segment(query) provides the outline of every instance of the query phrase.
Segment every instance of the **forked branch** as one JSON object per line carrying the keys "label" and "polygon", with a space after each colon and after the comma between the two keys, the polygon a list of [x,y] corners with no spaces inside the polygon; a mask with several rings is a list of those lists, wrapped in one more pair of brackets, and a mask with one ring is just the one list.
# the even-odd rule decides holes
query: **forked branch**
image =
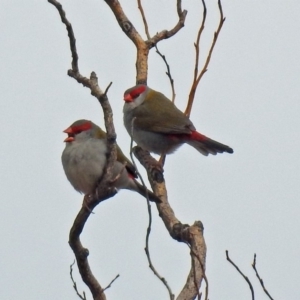
{"label": "forked branch", "polygon": [[[148,58],[149,50],[155,46],[161,40],[169,38],[175,35],[184,25],[185,20],[187,11],[181,9],[181,0],[177,0],[177,10],[179,19],[176,25],[172,29],[168,30],[164,30],[151,37],[150,36],[148,29],[146,29],[147,40],[143,40],[141,36],[134,26],[132,22],[128,18],[124,12],[123,9],[118,0],[104,0],[111,9],[115,16],[121,28],[124,32],[130,39],[135,45],[137,50],[136,68],[137,74],[136,79],[136,83],[139,84],[143,83],[143,84],[147,83],[148,63]],[[144,12],[143,13],[144,19],[146,20]]]}
{"label": "forked branch", "polygon": [[[167,69],[166,75],[167,75],[170,81],[172,92],[172,103],[173,101],[174,103],[176,94],[175,95],[174,79],[173,79],[171,74],[170,67],[165,56],[159,50],[157,44],[155,45],[156,51],[156,53],[161,57],[165,64]],[[144,25],[145,33],[149,41],[150,37],[150,36],[148,24],[143,7],[141,1],[142,0],[137,0],[138,2],[138,7],[141,13],[142,18]],[[181,1],[176,2],[180,4],[177,5],[178,15],[180,16],[182,15],[181,6]]]}

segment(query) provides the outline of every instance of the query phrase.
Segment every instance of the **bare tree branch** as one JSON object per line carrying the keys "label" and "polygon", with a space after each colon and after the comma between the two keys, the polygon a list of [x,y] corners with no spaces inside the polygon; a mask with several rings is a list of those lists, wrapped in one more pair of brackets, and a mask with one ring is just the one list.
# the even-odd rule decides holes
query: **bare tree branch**
{"label": "bare tree branch", "polygon": [[[146,168],[151,185],[154,192],[163,201],[156,206],[162,219],[172,238],[180,242],[186,243],[190,245],[192,252],[196,254],[198,258],[193,256],[194,261],[192,265],[186,282],[182,290],[176,299],[179,300],[193,300],[198,294],[198,288],[200,288],[203,277],[203,270],[205,269],[206,247],[203,235],[203,226],[201,222],[197,221],[192,225],[182,224],[176,217],[168,201],[166,188],[162,173],[158,163],[150,156],[148,152],[137,146],[133,148],[133,153],[145,168]],[[154,161],[153,165],[150,163]],[[154,174],[157,177],[153,177]]]}
{"label": "bare tree branch", "polygon": [[167,75],[170,81],[170,83],[172,91],[172,101],[173,103],[175,102],[176,92],[175,94],[174,79],[172,77],[169,64],[168,63],[166,59],[165,55],[162,54],[159,50],[156,44],[155,49],[156,47],[156,53],[162,58],[166,65],[167,69],[166,75]]}
{"label": "bare tree branch", "polygon": [[[69,38],[72,57],[72,67],[67,74],[84,86],[91,90],[91,94],[97,98],[103,109],[107,135],[108,155],[107,164],[93,197],[85,197],[84,204],[76,218],[70,232],[69,243],[74,252],[79,270],[83,280],[89,287],[95,299],[102,300],[106,299],[104,291],[92,273],[87,260],[89,252],[81,245],[80,235],[89,216],[96,205],[114,195],[116,191],[111,186],[111,169],[116,159],[116,136],[113,123],[112,112],[107,96],[109,86],[104,93],[99,87],[96,73],[92,72],[89,78],[82,76],[79,70],[75,36],[71,24],[67,19],[61,5],[55,0],[47,0],[56,7],[67,30]],[[202,297],[199,291],[203,278],[206,282],[206,300],[208,295],[208,284],[205,272],[206,247],[203,235],[203,224],[198,220],[192,225],[183,224],[178,220],[169,204],[163,173],[162,165],[158,163],[145,151],[138,146],[132,149],[135,155],[146,168],[153,191],[160,197],[162,203],[157,205],[158,212],[171,236],[175,240],[190,245],[192,265],[185,284],[176,300],[190,300]],[[147,79],[149,50],[162,40],[173,36],[183,27],[187,13],[181,6],[181,0],[177,0],[178,23],[171,29],[162,31],[151,37],[143,8],[140,0],[138,2],[145,28],[147,38],[145,42],[125,14],[118,0],[105,0],[115,16],[121,28],[136,46],[137,50],[136,71],[137,69],[136,83],[146,83]],[[206,71],[216,42],[224,21],[221,3],[219,0],[220,20],[219,28],[215,33],[211,47],[202,71],[198,75],[198,69],[201,34],[204,28],[205,17],[199,30],[196,44],[196,57],[195,76],[186,112],[189,116],[197,86],[203,75]],[[151,208],[148,202],[149,222],[147,232],[145,249],[150,267],[153,271],[157,273],[151,261],[149,250],[149,237],[151,230]],[[174,101],[175,95],[173,80],[170,73],[170,68],[164,56],[160,53],[167,67],[167,73],[171,83]],[[169,288],[165,279],[158,275],[168,288],[171,300],[174,296]],[[202,0],[204,7],[206,3]],[[108,287],[113,283],[117,276]]]}
{"label": "bare tree branch", "polygon": [[76,293],[80,299],[85,300],[86,300],[86,296],[84,290],[83,292],[83,296],[80,294],[77,288],[77,285],[73,277],[73,266],[75,263],[75,259],[74,261],[70,266],[70,277],[72,281],[73,285],[73,287]]}
{"label": "bare tree branch", "polygon": [[108,286],[103,289],[103,292],[111,287],[115,280],[116,281],[120,276],[121,275],[117,274],[114,279],[110,282]]}
{"label": "bare tree branch", "polygon": [[147,83],[148,62],[148,58],[149,48],[136,29],[127,17],[124,12],[118,0],[105,0],[105,1],[111,9],[115,16],[121,28],[124,32],[130,39],[135,45],[137,49],[137,53],[136,68],[137,72],[136,83]]}
{"label": "bare tree branch", "polygon": [[214,37],[203,67],[200,73],[198,73],[199,56],[200,50],[200,45],[201,35],[204,29],[206,17],[206,7],[205,2],[206,1],[202,0],[203,8],[203,17],[201,25],[198,32],[197,39],[196,44],[195,42],[196,55],[194,75],[194,78],[192,86],[190,92],[187,106],[185,112],[185,114],[189,117],[191,112],[194,99],[198,85],[201,79],[206,72],[213,52],[215,46],[220,32],[225,21],[225,19],[223,16],[223,11],[222,7],[221,0],[218,0],[218,4],[220,15],[220,19],[218,27],[215,33],[214,32]]}
{"label": "bare tree branch", "polygon": [[148,27],[148,24],[146,18],[141,2],[141,0],[137,0],[138,2],[138,7],[141,13],[142,19],[144,24],[145,32],[146,35],[148,40],[149,39],[151,38],[150,35]]}
{"label": "bare tree branch", "polygon": [[164,39],[167,39],[175,35],[178,31],[184,27],[185,20],[187,13],[187,11],[185,10],[179,15],[179,19],[177,24],[170,30],[164,30],[158,33],[146,42],[149,46],[149,49],[153,47],[160,41]]}
{"label": "bare tree branch", "polygon": [[118,0],[105,0],[105,1],[111,9],[115,16],[121,28],[124,32],[132,41],[135,45],[137,50],[136,71],[137,69],[136,84],[142,84],[140,83],[147,84],[148,62],[148,58],[149,50],[155,46],[161,40],[169,38],[176,34],[184,25],[185,20],[187,12],[186,10],[182,11],[181,8],[181,1],[177,0],[177,10],[179,17],[178,23],[170,30],[164,30],[157,34],[151,38],[148,30],[148,26],[142,6],[139,0],[139,6],[145,26],[145,29],[148,40],[144,41],[132,23],[125,14]]}
{"label": "bare tree branch", "polygon": [[274,300],[271,296],[267,290],[264,285],[264,283],[260,276],[259,275],[259,274],[256,268],[256,254],[254,254],[254,259],[252,265],[253,268],[260,283],[264,291],[268,297],[272,300]]}
{"label": "bare tree branch", "polygon": [[72,27],[71,23],[67,20],[65,12],[62,7],[62,6],[58,1],[54,0],[48,0],[48,2],[54,5],[57,9],[60,15],[62,23],[64,23],[67,29],[68,35],[69,36],[70,48],[72,55],[73,60],[72,61],[72,69],[75,71],[73,72],[77,72],[79,71],[78,66],[78,56],[76,46],[76,41],[74,33]]}
{"label": "bare tree branch", "polygon": [[[205,289],[205,296],[204,300],[207,300],[208,299],[209,287],[209,283],[206,275],[204,265],[203,267],[200,257],[196,254],[198,253],[194,253],[190,246],[191,245],[187,245],[190,247],[191,252],[191,256],[193,255],[199,262],[201,266],[203,274],[203,278],[206,284]],[[198,298],[200,299],[201,297],[202,296],[198,294]]]}
{"label": "bare tree branch", "polygon": [[[165,278],[160,275],[154,266],[151,259],[150,253],[149,240],[151,231],[152,221],[152,216],[151,205],[147,194],[147,200],[148,220],[149,220],[146,235],[145,248],[144,248],[149,265],[149,267],[153,272],[156,277],[163,283],[167,290],[169,294],[170,298],[170,300],[174,300],[174,295],[170,287]],[[130,151],[130,156],[133,163],[137,171],[137,174],[141,181],[144,187],[146,188],[145,182],[144,181],[141,175],[138,171],[138,169],[133,156],[133,129],[135,118],[132,121],[131,130],[132,130],[131,134]],[[162,172],[161,175],[162,177]]]}
{"label": "bare tree branch", "polygon": [[226,251],[226,257],[227,259],[236,269],[245,280],[248,284],[251,291],[252,299],[253,300],[255,299],[254,294],[254,290],[252,285],[250,281],[247,276],[244,275],[236,264],[229,258],[229,253],[227,249]]}
{"label": "bare tree branch", "polygon": [[84,204],[75,219],[69,235],[69,243],[75,255],[79,271],[83,280],[89,288],[95,300],[105,300],[106,297],[103,289],[94,276],[90,268],[87,258],[89,254],[89,250],[83,247],[80,240],[80,235],[88,218],[95,206],[96,206],[101,202],[115,195],[116,191],[111,186],[111,182],[112,174],[111,169],[116,160],[116,136],[113,123],[112,110],[107,97],[106,93],[111,84],[109,85],[104,94],[98,84],[98,80],[95,72],[92,72],[89,78],[83,76],[79,73],[78,60],[78,56],[76,46],[76,39],[71,24],[68,20],[61,4],[55,0],[48,0],[48,2],[54,5],[57,9],[61,17],[62,23],[64,23],[68,33],[73,60],[72,61],[72,69],[68,70],[68,75],[72,77],[91,90],[91,94],[97,98],[101,105],[103,110],[105,125],[107,133],[107,143],[108,151],[107,162],[103,174],[98,183],[95,193],[92,197],[85,196],[84,200]]}

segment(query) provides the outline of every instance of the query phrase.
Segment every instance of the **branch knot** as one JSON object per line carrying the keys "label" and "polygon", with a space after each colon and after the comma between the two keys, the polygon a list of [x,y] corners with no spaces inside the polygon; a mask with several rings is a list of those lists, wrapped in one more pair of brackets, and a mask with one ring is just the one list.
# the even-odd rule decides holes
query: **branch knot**
{"label": "branch knot", "polygon": [[127,33],[133,28],[133,26],[131,22],[129,21],[125,21],[121,23],[121,26],[124,32]]}

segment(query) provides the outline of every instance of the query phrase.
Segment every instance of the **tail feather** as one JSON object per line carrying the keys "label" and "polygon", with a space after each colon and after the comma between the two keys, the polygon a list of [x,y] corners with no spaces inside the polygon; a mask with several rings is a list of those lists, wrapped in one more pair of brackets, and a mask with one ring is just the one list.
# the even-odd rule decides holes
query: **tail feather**
{"label": "tail feather", "polygon": [[207,156],[210,154],[215,155],[218,153],[222,153],[226,152],[231,154],[234,152],[232,148],[228,146],[211,139],[201,134],[196,131],[193,131],[191,140],[190,140],[186,142],[204,155]]}

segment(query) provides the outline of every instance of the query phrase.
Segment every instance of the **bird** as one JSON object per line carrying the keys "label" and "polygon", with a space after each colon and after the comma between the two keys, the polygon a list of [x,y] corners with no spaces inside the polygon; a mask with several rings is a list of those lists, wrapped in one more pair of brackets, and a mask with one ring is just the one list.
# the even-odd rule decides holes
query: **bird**
{"label": "bird", "polygon": [[[67,133],[68,137],[64,141],[66,144],[61,158],[64,171],[67,178],[75,190],[86,195],[92,195],[95,191],[97,184],[103,173],[107,158],[107,147],[106,132],[89,120],[82,119],[76,121],[62,132]],[[112,168],[112,184],[117,190],[122,189],[127,189],[137,192],[145,197],[148,192],[149,200],[157,203],[162,202],[155,194],[148,190],[136,180],[137,176],[137,170],[131,162],[123,153],[117,144],[117,159]]]}
{"label": "bird", "polygon": [[186,143],[193,147],[206,157],[210,154],[214,155],[225,152],[232,154],[234,150],[228,146],[211,139],[196,131],[195,127],[189,118],[181,111],[176,107],[174,103],[161,93],[152,89],[144,84],[140,84],[125,90],[124,95],[123,119],[125,127],[131,137],[136,143],[140,147],[150,152],[161,155],[171,154],[181,146]]}

